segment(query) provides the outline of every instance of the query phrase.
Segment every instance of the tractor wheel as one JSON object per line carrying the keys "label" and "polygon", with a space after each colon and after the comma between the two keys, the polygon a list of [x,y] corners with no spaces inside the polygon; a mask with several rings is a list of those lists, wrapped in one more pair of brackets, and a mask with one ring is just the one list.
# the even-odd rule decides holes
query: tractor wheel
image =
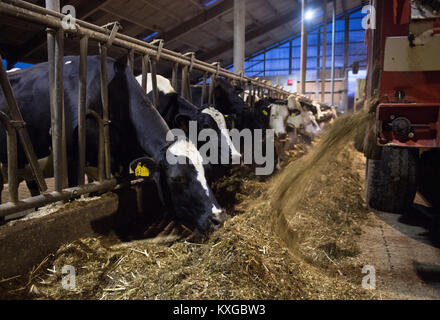
{"label": "tractor wheel", "polygon": [[385,147],[382,151],[381,160],[367,160],[366,181],[366,198],[368,205],[372,208],[380,211],[396,213],[405,213],[410,207],[413,202],[416,193],[417,185],[417,154],[412,150],[404,148]]}

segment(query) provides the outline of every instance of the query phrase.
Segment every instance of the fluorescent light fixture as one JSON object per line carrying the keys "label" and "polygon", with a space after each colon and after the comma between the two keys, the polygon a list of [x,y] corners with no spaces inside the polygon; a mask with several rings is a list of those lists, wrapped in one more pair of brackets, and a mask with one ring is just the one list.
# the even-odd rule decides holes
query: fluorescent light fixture
{"label": "fluorescent light fixture", "polygon": [[310,20],[314,18],[315,14],[314,10],[307,10],[305,14],[305,20]]}

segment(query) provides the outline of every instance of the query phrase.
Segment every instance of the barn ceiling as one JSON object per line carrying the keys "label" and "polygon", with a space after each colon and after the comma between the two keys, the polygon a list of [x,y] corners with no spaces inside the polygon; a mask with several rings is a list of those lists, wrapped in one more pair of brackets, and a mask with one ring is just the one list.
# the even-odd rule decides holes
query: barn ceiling
{"label": "barn ceiling", "polygon": [[[74,5],[78,18],[98,25],[104,25],[110,22],[119,21],[123,27],[122,33],[143,40],[164,39],[166,48],[182,53],[195,52],[198,59],[210,62],[219,61],[223,67],[232,63],[233,37],[233,0],[70,0],[61,0],[61,6]],[[300,32],[301,0],[242,0],[246,2],[246,56]],[[19,61],[33,63],[46,61],[46,36],[40,26],[14,19],[0,14],[0,51],[5,58],[12,62]],[[337,15],[369,1],[365,0],[336,0]],[[67,40],[65,46],[66,55],[77,55],[79,45],[74,41]],[[325,0],[308,0],[309,7],[320,11]],[[124,55],[124,51],[115,48],[110,54],[116,56]],[[30,0],[31,3],[44,6],[44,0]],[[90,54],[97,52],[97,45],[91,45]],[[310,23],[320,23],[322,18],[318,17]],[[327,9],[330,13],[331,7],[329,2]]]}

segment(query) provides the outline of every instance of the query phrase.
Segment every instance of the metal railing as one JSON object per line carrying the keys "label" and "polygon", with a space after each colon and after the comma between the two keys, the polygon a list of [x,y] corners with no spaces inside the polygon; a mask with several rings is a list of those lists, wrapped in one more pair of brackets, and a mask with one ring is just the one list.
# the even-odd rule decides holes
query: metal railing
{"label": "metal railing", "polygon": [[[10,116],[0,112],[0,120],[7,132],[8,168],[8,179],[10,202],[0,205],[0,218],[18,212],[46,205],[50,203],[71,199],[87,193],[110,191],[121,186],[110,174],[110,153],[108,91],[106,62],[108,49],[112,45],[127,50],[129,64],[133,71],[136,54],[142,58],[142,86],[146,91],[149,68],[152,74],[153,102],[156,106],[158,100],[156,75],[157,63],[162,60],[173,63],[172,82],[173,86],[177,85],[179,65],[182,69],[181,88],[183,97],[192,100],[189,80],[191,71],[195,69],[203,73],[203,87],[202,102],[215,103],[214,86],[216,77],[223,77],[240,84],[254,94],[284,99],[291,94],[280,87],[271,86],[262,81],[235,74],[220,67],[219,63],[210,64],[196,59],[194,54],[181,54],[163,48],[163,40],[157,40],[149,43],[118,33],[118,23],[110,24],[111,29],[94,25],[77,19],[73,29],[63,29],[62,19],[66,16],[59,12],[59,0],[46,0],[46,8],[41,7],[21,0],[0,0],[0,14],[7,15],[13,18],[35,23],[46,27],[49,69],[52,148],[54,166],[55,192],[44,193],[47,189],[43,174],[40,169],[22,117],[3,64],[0,68],[0,79],[2,88],[9,106]],[[67,163],[64,115],[63,74],[64,37],[65,32],[80,37],[80,55],[78,105],[78,158],[79,163],[78,180],[79,187],[67,188]],[[101,65],[101,82],[102,116],[86,108],[88,40],[93,40],[99,42]],[[99,150],[98,163],[99,181],[85,185],[86,133],[85,120],[88,115],[96,120],[99,128]],[[17,156],[17,132],[21,142],[31,169],[42,195],[19,201],[18,197]],[[211,78],[208,88],[207,78]]]}

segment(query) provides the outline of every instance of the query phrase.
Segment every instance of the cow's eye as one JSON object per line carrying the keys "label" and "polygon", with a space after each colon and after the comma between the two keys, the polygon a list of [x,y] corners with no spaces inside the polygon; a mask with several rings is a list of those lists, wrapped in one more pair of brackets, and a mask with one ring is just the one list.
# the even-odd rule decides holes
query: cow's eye
{"label": "cow's eye", "polygon": [[181,175],[174,177],[172,179],[173,183],[175,183],[179,185],[184,185],[186,182],[186,178],[183,176],[179,176]]}

